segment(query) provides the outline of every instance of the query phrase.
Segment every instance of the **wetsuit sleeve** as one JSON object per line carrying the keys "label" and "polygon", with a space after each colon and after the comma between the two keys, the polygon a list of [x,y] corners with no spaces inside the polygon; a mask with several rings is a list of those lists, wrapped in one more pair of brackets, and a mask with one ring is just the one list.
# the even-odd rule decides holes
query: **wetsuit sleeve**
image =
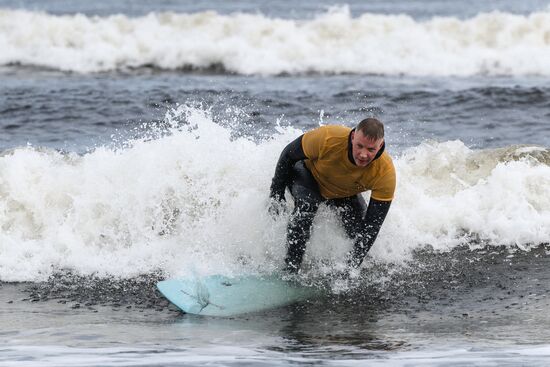
{"label": "wetsuit sleeve", "polygon": [[302,135],[290,143],[284,148],[279,158],[272,181],[270,192],[270,197],[276,200],[283,200],[286,187],[289,185],[292,179],[292,171],[294,164],[298,161],[306,159],[306,156],[302,147],[302,141],[303,135]]}
{"label": "wetsuit sleeve", "polygon": [[369,204],[364,220],[365,226],[360,236],[358,236],[355,242],[354,247],[349,260],[349,265],[355,268],[359,267],[367,253],[374,243],[391,205],[391,201],[381,201],[371,198]]}

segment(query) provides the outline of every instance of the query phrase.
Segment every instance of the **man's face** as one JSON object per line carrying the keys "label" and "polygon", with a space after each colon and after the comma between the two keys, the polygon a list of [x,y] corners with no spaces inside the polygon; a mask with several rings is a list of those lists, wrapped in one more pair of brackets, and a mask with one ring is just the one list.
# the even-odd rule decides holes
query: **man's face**
{"label": "man's face", "polygon": [[352,148],[352,155],[354,159],[357,166],[364,167],[371,163],[383,145],[384,139],[373,139],[369,137],[364,136],[361,131],[353,131],[351,136]]}

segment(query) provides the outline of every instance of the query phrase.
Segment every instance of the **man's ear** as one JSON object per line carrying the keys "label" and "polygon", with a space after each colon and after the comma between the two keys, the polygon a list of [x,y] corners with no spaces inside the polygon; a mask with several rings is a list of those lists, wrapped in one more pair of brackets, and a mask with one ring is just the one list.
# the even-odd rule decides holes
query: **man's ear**
{"label": "man's ear", "polygon": [[356,131],[352,131],[351,134],[351,140],[353,141],[354,140],[355,132]]}

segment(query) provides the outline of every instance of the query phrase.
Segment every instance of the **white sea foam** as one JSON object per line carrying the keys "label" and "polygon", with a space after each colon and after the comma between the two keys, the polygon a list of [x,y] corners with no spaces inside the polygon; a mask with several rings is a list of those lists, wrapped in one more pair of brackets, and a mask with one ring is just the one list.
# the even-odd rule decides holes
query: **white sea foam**
{"label": "white sea foam", "polygon": [[[287,216],[274,220],[265,212],[270,182],[279,153],[286,144],[301,133],[297,129],[281,128],[279,135],[258,144],[244,138],[231,138],[230,130],[215,123],[204,109],[181,106],[167,114],[167,122],[173,126],[171,134],[163,137],[134,141],[127,148],[115,150],[102,147],[84,155],[63,155],[54,151],[23,147],[4,153],[0,158],[0,281],[44,280],[54,269],[67,268],[83,274],[133,276],[161,269],[171,275],[195,272],[204,274],[217,272],[230,273],[250,268],[272,269],[282,264]],[[398,175],[398,187],[395,200],[371,255],[381,261],[401,261],[408,258],[411,250],[429,244],[442,251],[472,241],[486,245],[527,245],[548,242],[550,235],[550,152],[540,147],[511,147],[493,150],[471,150],[458,140],[439,143],[426,143],[408,150],[395,159]],[[315,228],[305,261],[329,261],[343,264],[346,253],[351,246],[333,213],[323,208],[315,222]]]}
{"label": "white sea foam", "polygon": [[148,66],[164,69],[222,67],[231,73],[270,75],[285,73],[356,73],[430,75],[550,75],[550,11],[535,12],[529,15],[517,15],[499,12],[483,13],[469,19],[450,17],[437,17],[427,20],[416,20],[406,15],[385,15],[366,13],[356,17],[351,16],[348,7],[338,7],[310,19],[299,20],[272,18],[259,14],[245,14],[239,13],[224,15],[211,11],[190,14],[180,13],[155,13],[133,18],[123,15],[105,17],[77,15],[56,16],[44,13],[19,10],[0,10],[0,65],[21,64],[85,73],[107,71]]}

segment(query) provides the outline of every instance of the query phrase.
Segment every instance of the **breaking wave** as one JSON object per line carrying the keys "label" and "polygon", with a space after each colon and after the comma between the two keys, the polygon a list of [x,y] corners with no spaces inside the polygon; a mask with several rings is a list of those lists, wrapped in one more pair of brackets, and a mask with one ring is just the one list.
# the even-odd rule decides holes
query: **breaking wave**
{"label": "breaking wave", "polygon": [[[215,123],[205,109],[182,105],[168,112],[165,121],[171,130],[156,137],[136,140],[119,149],[100,147],[84,155],[64,154],[48,149],[23,147],[4,152],[0,157],[0,281],[38,281],[46,279],[60,269],[85,274],[131,277],[157,272],[175,276],[191,271],[203,273],[230,273],[244,269],[275,269],[282,264],[287,216],[272,219],[266,211],[269,187],[275,164],[283,147],[302,132],[293,128],[279,128],[279,133],[258,143],[242,137],[233,137],[230,130]],[[477,247],[497,245],[525,249],[550,240],[550,150],[535,146],[511,146],[498,149],[472,150],[459,141],[441,142],[425,142],[394,157],[398,173],[398,187],[395,200],[377,241],[370,253],[374,259],[386,262],[400,262],[410,257],[411,252],[429,245],[438,250],[450,250],[465,245]],[[352,246],[331,211],[321,208],[306,256],[306,262],[344,263],[346,253]]]}
{"label": "breaking wave", "polygon": [[366,13],[353,17],[347,7],[337,7],[312,19],[295,20],[269,17],[259,14],[236,13],[225,15],[210,11],[195,13],[151,13],[142,17],[114,16],[57,15],[21,10],[0,10],[0,66],[28,66],[80,73],[107,72],[149,67],[165,70],[202,70],[250,75],[268,75],[318,73],[324,74],[355,73],[359,74],[463,76],[478,75],[550,75],[547,59],[550,54],[550,12],[545,11],[524,15],[496,12],[479,14],[473,18],[437,17],[426,20],[416,20],[406,15],[385,15]]}

